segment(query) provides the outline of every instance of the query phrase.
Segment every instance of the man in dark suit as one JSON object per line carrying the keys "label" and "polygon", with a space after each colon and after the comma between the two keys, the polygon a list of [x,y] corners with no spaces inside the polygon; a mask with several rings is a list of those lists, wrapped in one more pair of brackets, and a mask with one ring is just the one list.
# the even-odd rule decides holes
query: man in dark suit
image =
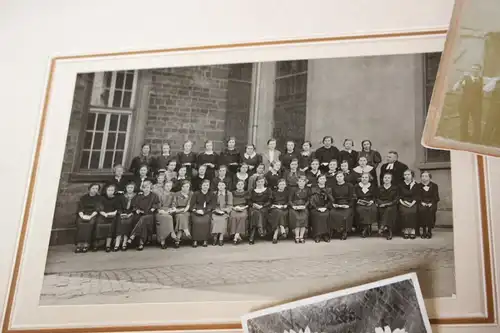
{"label": "man in dark suit", "polygon": [[[460,125],[460,139],[467,142],[479,143],[481,138],[482,124],[482,112],[483,88],[482,67],[478,64],[472,65],[472,67],[470,72],[464,74],[460,80],[453,86],[453,91],[462,91],[460,103],[458,107],[459,111]],[[469,122],[472,121],[472,134],[469,130]]]}
{"label": "man in dark suit", "polygon": [[387,162],[381,166],[380,179],[380,184],[383,184],[383,177],[386,173],[390,173],[393,177],[392,180],[392,184],[397,186],[397,185],[401,184],[404,180],[403,176],[405,171],[409,168],[407,165],[399,161],[398,160],[398,153],[395,151],[389,151],[387,157]]}

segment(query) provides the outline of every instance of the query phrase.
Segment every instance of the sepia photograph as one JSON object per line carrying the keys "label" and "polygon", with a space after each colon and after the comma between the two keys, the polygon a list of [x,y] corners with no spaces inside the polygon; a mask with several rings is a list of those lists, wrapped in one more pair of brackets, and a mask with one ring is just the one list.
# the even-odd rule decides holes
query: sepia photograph
{"label": "sepia photograph", "polygon": [[338,292],[322,295],[259,311],[243,316],[242,321],[245,333],[319,333],[325,332],[334,333],[406,333],[413,332],[428,333],[432,332],[417,278],[415,274],[407,274],[390,279],[384,280]]}
{"label": "sepia photograph", "polygon": [[426,128],[423,142],[433,145],[454,149],[463,149],[484,154],[492,153],[496,155],[500,155],[500,130],[498,126],[500,120],[500,63],[498,59],[500,55],[500,24],[498,20],[500,13],[500,4],[494,0],[459,0],[456,5],[444,52],[436,91],[431,106],[432,111],[429,118],[430,123]]}
{"label": "sepia photograph", "polygon": [[[259,301],[274,302],[323,293],[345,286],[416,271],[425,298],[451,297],[456,294],[453,246],[453,218],[450,152],[423,148],[420,142],[441,53],[410,54],[301,60],[111,71],[77,74],[40,301],[40,305],[71,305],[226,301]],[[414,286],[411,280],[382,288],[390,301],[400,292],[415,303]],[[414,303],[405,303],[402,308],[420,315]]]}

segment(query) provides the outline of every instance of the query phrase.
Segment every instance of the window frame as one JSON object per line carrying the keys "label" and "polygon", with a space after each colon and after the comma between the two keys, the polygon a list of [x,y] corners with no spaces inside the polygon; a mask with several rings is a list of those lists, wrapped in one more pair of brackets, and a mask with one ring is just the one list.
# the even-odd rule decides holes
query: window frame
{"label": "window frame", "polygon": [[[428,71],[427,67],[428,61],[428,53],[424,53],[422,56],[422,68],[423,78],[422,76],[423,84],[423,94],[422,98],[423,104],[423,119],[425,124],[428,113],[430,100],[428,99],[427,92],[428,89],[431,85],[428,79]],[[423,160],[419,166],[422,169],[430,170],[449,169],[451,168],[451,155],[450,160],[444,161],[429,161],[428,158],[429,149],[422,146],[422,156]],[[433,87],[435,84],[435,78],[432,85]],[[430,52],[433,53],[443,53],[439,52]]]}
{"label": "window frame", "polygon": [[[79,182],[98,181],[106,179],[112,174],[112,169],[102,168],[104,162],[109,132],[110,119],[112,115],[120,115],[124,114],[129,116],[126,129],[124,146],[123,151],[122,164],[126,163],[130,153],[134,122],[136,120],[138,84],[140,72],[139,70],[124,70],[120,71],[107,71],[112,73],[112,78],[110,88],[109,98],[106,106],[96,106],[92,105],[92,99],[95,88],[95,75],[104,75],[105,72],[94,73],[94,78],[90,84],[88,96],[87,97],[86,106],[83,112],[80,131],[78,139],[76,157],[70,177],[70,182]],[[91,153],[93,149],[84,149],[84,139],[87,132],[87,127],[88,117],[91,112],[98,114],[103,114],[106,116],[103,130],[98,132],[103,132],[103,138],[100,148],[99,165],[99,169],[91,169],[81,168],[83,152],[87,150]],[[128,72],[133,72],[134,76],[131,91],[130,107],[126,108],[112,106],[115,97],[114,93],[116,90],[116,79],[119,72],[125,72],[125,77]],[[123,98],[124,94],[121,95],[121,103],[123,103]],[[116,141],[115,146],[112,151],[116,151]],[[116,133],[120,133],[118,124],[118,129]],[[95,133],[95,127],[91,130]],[[113,161],[113,164],[120,163]]]}

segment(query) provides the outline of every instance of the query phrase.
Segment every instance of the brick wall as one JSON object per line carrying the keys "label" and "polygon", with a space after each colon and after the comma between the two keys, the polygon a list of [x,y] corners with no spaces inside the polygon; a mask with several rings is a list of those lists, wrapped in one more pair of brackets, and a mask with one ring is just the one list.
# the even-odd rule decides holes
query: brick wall
{"label": "brick wall", "polygon": [[203,147],[205,140],[214,140],[214,151],[219,151],[223,145],[225,134],[225,123],[227,104],[229,66],[225,65],[216,66],[203,66],[152,70],[149,98],[145,142],[152,144],[153,153],[158,153],[163,142],[169,141],[174,151],[180,151],[184,142],[189,139],[194,142],[194,151],[200,151]]}
{"label": "brick wall", "polygon": [[55,211],[53,226],[54,231],[51,235],[51,243],[70,243],[74,241],[75,214],[79,199],[86,190],[88,185],[83,183],[70,183],[69,179],[77,156],[78,140],[82,124],[86,119],[84,111],[87,107],[92,81],[92,75],[77,75],[73,101],[64,157]]}

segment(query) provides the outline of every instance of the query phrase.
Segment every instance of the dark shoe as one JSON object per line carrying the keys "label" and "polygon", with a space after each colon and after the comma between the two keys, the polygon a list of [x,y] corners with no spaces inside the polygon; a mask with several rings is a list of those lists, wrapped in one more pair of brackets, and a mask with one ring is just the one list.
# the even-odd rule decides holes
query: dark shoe
{"label": "dark shoe", "polygon": [[198,246],[198,245],[197,241],[193,241],[192,246],[193,248],[197,248]]}
{"label": "dark shoe", "polygon": [[388,228],[386,238],[387,240],[391,240],[393,236],[392,233],[392,231],[393,230],[389,229]]}
{"label": "dark shoe", "polygon": [[82,248],[81,252],[83,253],[87,253],[88,251],[88,247],[86,246]]}
{"label": "dark shoe", "polygon": [[180,246],[180,241],[175,241],[174,246],[174,248],[179,248]]}
{"label": "dark shoe", "polygon": [[295,238],[295,242],[297,245],[300,241],[300,239],[299,238]]}
{"label": "dark shoe", "polygon": [[348,235],[348,233],[347,232],[343,232],[341,238],[340,239],[342,240],[346,240]]}
{"label": "dark shoe", "polygon": [[167,249],[167,244],[165,243],[163,243],[160,245],[161,249]]}
{"label": "dark shoe", "polygon": [[404,234],[403,237],[403,239],[408,239],[409,237],[409,235],[408,234]]}
{"label": "dark shoe", "polygon": [[320,243],[321,240],[320,237],[315,237],[314,241],[316,242],[314,243]]}
{"label": "dark shoe", "polygon": [[368,231],[367,228],[363,228],[362,233],[361,231],[361,236],[362,238],[366,238],[367,236]]}
{"label": "dark shoe", "polygon": [[138,251],[142,251],[144,248],[144,244],[141,244],[137,246],[136,250]]}
{"label": "dark shoe", "polygon": [[123,244],[121,250],[125,252],[126,250],[127,252],[128,246],[126,244]]}
{"label": "dark shoe", "polygon": [[299,238],[299,243],[304,244],[305,243],[305,239],[301,238],[300,240]]}
{"label": "dark shoe", "polygon": [[217,238],[214,238],[212,242],[212,246],[216,246],[218,242]]}
{"label": "dark shoe", "polygon": [[203,247],[207,247],[208,245],[207,241],[204,241],[202,245]]}
{"label": "dark shoe", "polygon": [[120,246],[116,246],[113,248],[113,252],[118,252],[120,248],[118,247]]}
{"label": "dark shoe", "polygon": [[256,242],[252,239],[249,240],[249,245],[254,245],[255,243]]}
{"label": "dark shoe", "polygon": [[431,239],[432,237],[432,232],[430,228],[427,233],[427,239]]}
{"label": "dark shoe", "polygon": [[224,246],[224,241],[223,240],[219,240],[218,245],[220,246]]}
{"label": "dark shoe", "polygon": [[330,237],[326,235],[324,236],[322,237],[324,238],[322,238],[324,242],[325,242],[329,243],[330,241]]}
{"label": "dark shoe", "polygon": [[109,253],[110,251],[111,253],[111,247],[106,247],[105,250],[105,252]]}
{"label": "dark shoe", "polygon": [[409,238],[413,240],[417,237],[416,236],[415,234],[412,234],[408,237],[411,237]]}
{"label": "dark shoe", "polygon": [[277,244],[278,242],[278,240],[274,238],[273,238],[272,242],[273,244]]}
{"label": "dark shoe", "polygon": [[82,248],[78,247],[76,247],[74,251],[76,253],[81,253],[82,252]]}

